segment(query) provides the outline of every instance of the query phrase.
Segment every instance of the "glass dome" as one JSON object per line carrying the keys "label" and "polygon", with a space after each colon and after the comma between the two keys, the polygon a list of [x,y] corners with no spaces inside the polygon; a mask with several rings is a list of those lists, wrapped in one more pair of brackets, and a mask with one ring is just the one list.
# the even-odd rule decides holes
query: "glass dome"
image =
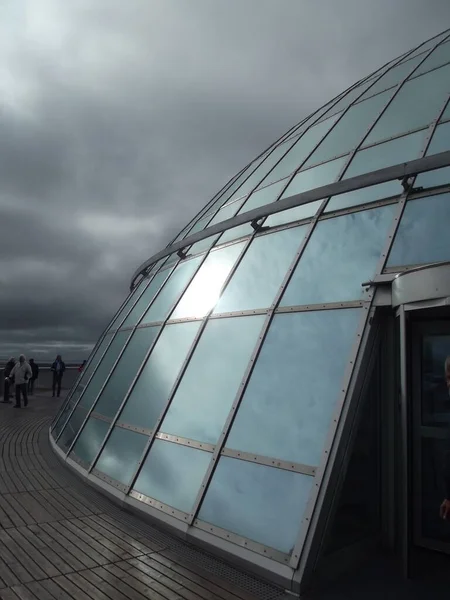
{"label": "glass dome", "polygon": [[450,150],[450,32],[445,32],[382,67],[306,118],[235,176],[167,247],[137,270],[129,295],[98,342],[84,370],[51,427],[54,448],[86,475],[155,519],[221,548],[257,564],[282,564],[295,571],[314,514],[351,385],[361,367],[358,358],[375,310],[373,278],[430,263],[450,260],[450,160],[443,161],[439,154]]}

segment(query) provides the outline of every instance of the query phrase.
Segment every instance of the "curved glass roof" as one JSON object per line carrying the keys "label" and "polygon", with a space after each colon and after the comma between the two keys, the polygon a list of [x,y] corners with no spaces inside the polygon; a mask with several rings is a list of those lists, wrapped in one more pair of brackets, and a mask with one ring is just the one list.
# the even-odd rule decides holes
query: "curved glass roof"
{"label": "curved glass roof", "polygon": [[361,284],[386,271],[396,272],[421,264],[450,260],[450,166],[418,175],[409,187],[397,179],[306,203],[266,217],[257,227],[245,222],[190,245],[189,236],[239,214],[347,178],[450,150],[450,32],[446,32],[390,63],[308,117],[234,177],[171,243],[187,240],[183,255],[169,254],[147,268],[94,349],[84,371],[53,424],[52,436],[62,452],[109,486],[142,503],[143,509],[217,538],[295,568],[314,508],[319,488],[364,335],[371,323],[373,293]]}

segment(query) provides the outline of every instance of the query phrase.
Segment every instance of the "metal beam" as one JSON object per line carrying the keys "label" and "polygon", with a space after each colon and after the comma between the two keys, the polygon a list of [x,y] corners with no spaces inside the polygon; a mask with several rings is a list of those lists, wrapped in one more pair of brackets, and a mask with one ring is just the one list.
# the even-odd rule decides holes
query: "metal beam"
{"label": "metal beam", "polygon": [[162,250],[143,263],[135,272],[132,277],[131,286],[139,275],[157,260],[204,239],[232,228],[260,219],[269,215],[274,214],[314,201],[364,188],[394,180],[402,180],[406,177],[410,177],[419,173],[432,171],[443,167],[450,166],[450,150],[399,164],[316,188],[252,210],[221,222],[184,239]]}

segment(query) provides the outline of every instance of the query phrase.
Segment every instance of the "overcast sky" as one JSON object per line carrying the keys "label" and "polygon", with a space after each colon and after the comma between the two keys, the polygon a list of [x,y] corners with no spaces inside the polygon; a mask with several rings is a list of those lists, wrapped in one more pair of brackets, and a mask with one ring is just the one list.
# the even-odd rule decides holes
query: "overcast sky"
{"label": "overcast sky", "polygon": [[53,358],[59,350],[68,361],[85,357],[128,291],[131,275],[139,264],[162,248],[236,171],[303,117],[361,77],[450,25],[449,0],[154,0],[3,0],[0,4],[0,202],[2,218],[0,288],[0,357],[24,351],[37,359]]}

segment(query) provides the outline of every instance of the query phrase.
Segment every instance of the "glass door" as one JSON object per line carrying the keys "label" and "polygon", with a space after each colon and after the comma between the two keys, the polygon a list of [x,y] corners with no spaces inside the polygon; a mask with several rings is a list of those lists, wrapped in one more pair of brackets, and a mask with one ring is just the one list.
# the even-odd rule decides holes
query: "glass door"
{"label": "glass door", "polygon": [[445,368],[446,362],[450,362],[450,319],[429,322],[424,321],[412,324],[411,373],[412,426],[411,447],[412,462],[411,485],[413,516],[413,540],[415,545],[445,552],[450,554],[450,515],[447,520],[441,519],[440,510],[442,502],[450,493],[449,485],[446,486],[446,479],[450,479],[450,390],[447,385]]}

